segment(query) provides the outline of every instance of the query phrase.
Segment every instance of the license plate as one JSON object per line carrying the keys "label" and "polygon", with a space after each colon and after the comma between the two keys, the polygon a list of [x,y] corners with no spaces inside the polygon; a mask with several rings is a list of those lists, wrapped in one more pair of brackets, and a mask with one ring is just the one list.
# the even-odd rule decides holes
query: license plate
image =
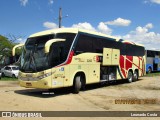
{"label": "license plate", "polygon": [[30,83],[26,83],[26,86],[32,86],[32,84]]}

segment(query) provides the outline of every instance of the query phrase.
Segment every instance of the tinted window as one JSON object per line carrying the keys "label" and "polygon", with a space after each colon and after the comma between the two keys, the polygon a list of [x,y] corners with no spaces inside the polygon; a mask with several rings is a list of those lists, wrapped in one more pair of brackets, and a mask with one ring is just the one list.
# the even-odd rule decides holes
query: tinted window
{"label": "tinted window", "polygon": [[104,47],[109,48],[117,48],[117,42],[106,38],[107,39],[102,39],[103,41]]}
{"label": "tinted window", "polygon": [[145,53],[144,47],[134,45],[130,44],[127,44],[126,47],[126,55],[133,56],[143,56]]}
{"label": "tinted window", "polygon": [[5,70],[10,70],[12,68],[9,67],[5,67]]}
{"label": "tinted window", "polygon": [[95,38],[93,37],[88,36],[84,35],[80,35],[78,39],[78,42],[77,42],[75,50],[76,54],[86,52],[93,52],[92,45],[92,43]]}
{"label": "tinted window", "polygon": [[61,49],[64,49],[64,53],[66,58],[68,54],[71,46],[76,34],[72,33],[60,33],[56,34],[56,37],[55,38],[65,39],[67,41],[63,42],[63,46],[60,47],[64,47]]}
{"label": "tinted window", "polygon": [[94,39],[93,42],[93,51],[96,53],[103,53],[103,49],[104,43],[103,45],[103,40],[102,40],[98,38],[96,39]]}
{"label": "tinted window", "polygon": [[49,62],[49,66],[52,67],[53,67],[62,63],[65,62],[66,58],[67,59],[69,51],[71,47],[71,46],[76,34],[72,33],[61,33],[57,34],[55,38],[65,39],[65,41],[61,42],[55,42],[55,43],[51,45],[51,50],[49,54],[49,60],[48,58]]}
{"label": "tinted window", "polygon": [[86,35],[81,34],[78,39],[78,41],[76,45],[76,51],[77,55],[79,53],[88,52],[99,53],[103,53],[103,49],[104,47],[109,48],[116,48],[116,42],[112,40],[115,40],[113,39],[107,38],[103,38],[97,37]]}
{"label": "tinted window", "polygon": [[93,42],[93,51],[97,53],[103,53],[103,48],[116,48],[117,46],[117,42],[114,41],[114,39],[106,38],[96,38],[98,39],[94,39]]}
{"label": "tinted window", "polygon": [[117,46],[116,49],[120,49],[120,55],[126,55],[126,47],[127,45],[123,43],[119,42],[117,42]]}
{"label": "tinted window", "polygon": [[12,70],[19,70],[19,67],[12,67]]}
{"label": "tinted window", "polygon": [[147,50],[147,57],[151,57],[160,56],[160,51],[157,51]]}
{"label": "tinted window", "polygon": [[27,40],[25,45],[26,49],[30,50],[35,49],[35,45],[36,47],[36,49],[43,49],[46,42],[49,40],[54,38],[54,37],[53,33],[52,35],[47,35],[38,37],[28,38],[28,40]]}
{"label": "tinted window", "polygon": [[87,35],[83,35],[81,34],[78,39],[78,43],[77,41],[75,52],[76,50],[76,54],[87,52],[102,53],[103,53],[103,48],[107,48],[120,49],[120,53],[121,55],[136,56],[143,56],[145,53],[144,47],[134,45],[130,44],[127,44],[120,42],[115,41],[115,39],[109,38],[101,38],[97,36],[98,37],[95,37]]}

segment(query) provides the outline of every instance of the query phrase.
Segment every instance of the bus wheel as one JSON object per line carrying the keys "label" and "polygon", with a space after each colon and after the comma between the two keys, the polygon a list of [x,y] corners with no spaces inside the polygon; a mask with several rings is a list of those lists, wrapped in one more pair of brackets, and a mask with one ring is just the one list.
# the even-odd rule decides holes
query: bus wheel
{"label": "bus wheel", "polygon": [[133,77],[134,77],[134,81],[137,81],[138,79],[138,73],[139,72],[135,71]]}
{"label": "bus wheel", "polygon": [[133,80],[133,74],[130,70],[128,73],[128,81],[130,84]]}
{"label": "bus wheel", "polygon": [[74,80],[74,86],[73,84],[74,89],[74,93],[78,94],[81,88],[82,84],[81,80],[81,76],[76,76]]}

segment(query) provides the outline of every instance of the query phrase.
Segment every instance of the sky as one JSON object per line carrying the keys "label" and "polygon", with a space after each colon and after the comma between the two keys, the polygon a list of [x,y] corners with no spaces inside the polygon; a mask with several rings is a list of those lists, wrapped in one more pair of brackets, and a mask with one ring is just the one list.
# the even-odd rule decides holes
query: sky
{"label": "sky", "polygon": [[22,43],[26,41],[27,37],[34,33],[45,30],[58,28],[58,16],[59,8],[62,7],[62,15],[63,17],[62,22],[62,26],[66,28],[70,27],[75,28],[81,28],[104,33],[110,35],[122,38],[123,39],[129,40],[136,43],[143,44],[147,49],[160,50],[160,17],[159,13],[160,9],[160,0],[0,0],[0,34],[5,36],[12,35],[17,36],[21,36],[21,38],[18,38],[17,42]]}

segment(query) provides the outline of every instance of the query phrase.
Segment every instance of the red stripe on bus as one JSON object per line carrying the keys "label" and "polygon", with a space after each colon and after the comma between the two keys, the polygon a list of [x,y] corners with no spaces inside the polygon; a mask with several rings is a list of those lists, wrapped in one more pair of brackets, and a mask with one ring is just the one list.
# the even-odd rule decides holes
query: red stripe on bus
{"label": "red stripe on bus", "polygon": [[63,64],[56,66],[57,67],[63,66],[71,63],[74,53],[74,51],[71,51],[69,54],[69,56],[66,62]]}
{"label": "red stripe on bus", "polygon": [[[144,59],[140,57],[138,57],[139,63],[139,65],[137,65],[134,63],[133,62],[133,56],[126,56],[127,59],[125,59],[125,57],[121,55],[120,58],[120,65],[122,73],[126,78],[126,76],[125,69],[127,72],[129,68],[132,68],[132,65],[135,65],[138,69],[142,71],[141,75],[144,74],[144,68],[145,70],[144,65]],[[142,62],[142,66],[141,67],[140,62]],[[123,66],[126,65],[126,68]]]}
{"label": "red stripe on bus", "polygon": [[[133,63],[133,56],[126,56],[127,59],[126,59],[126,70],[128,70],[129,68],[132,68],[132,63]],[[129,61],[129,60],[131,60]],[[132,61],[130,62],[130,61]],[[131,62],[132,62],[132,63]]]}
{"label": "red stripe on bus", "polygon": [[123,75],[126,79],[126,74],[124,70],[125,69],[124,66],[124,58],[121,54],[120,59],[120,67]]}

